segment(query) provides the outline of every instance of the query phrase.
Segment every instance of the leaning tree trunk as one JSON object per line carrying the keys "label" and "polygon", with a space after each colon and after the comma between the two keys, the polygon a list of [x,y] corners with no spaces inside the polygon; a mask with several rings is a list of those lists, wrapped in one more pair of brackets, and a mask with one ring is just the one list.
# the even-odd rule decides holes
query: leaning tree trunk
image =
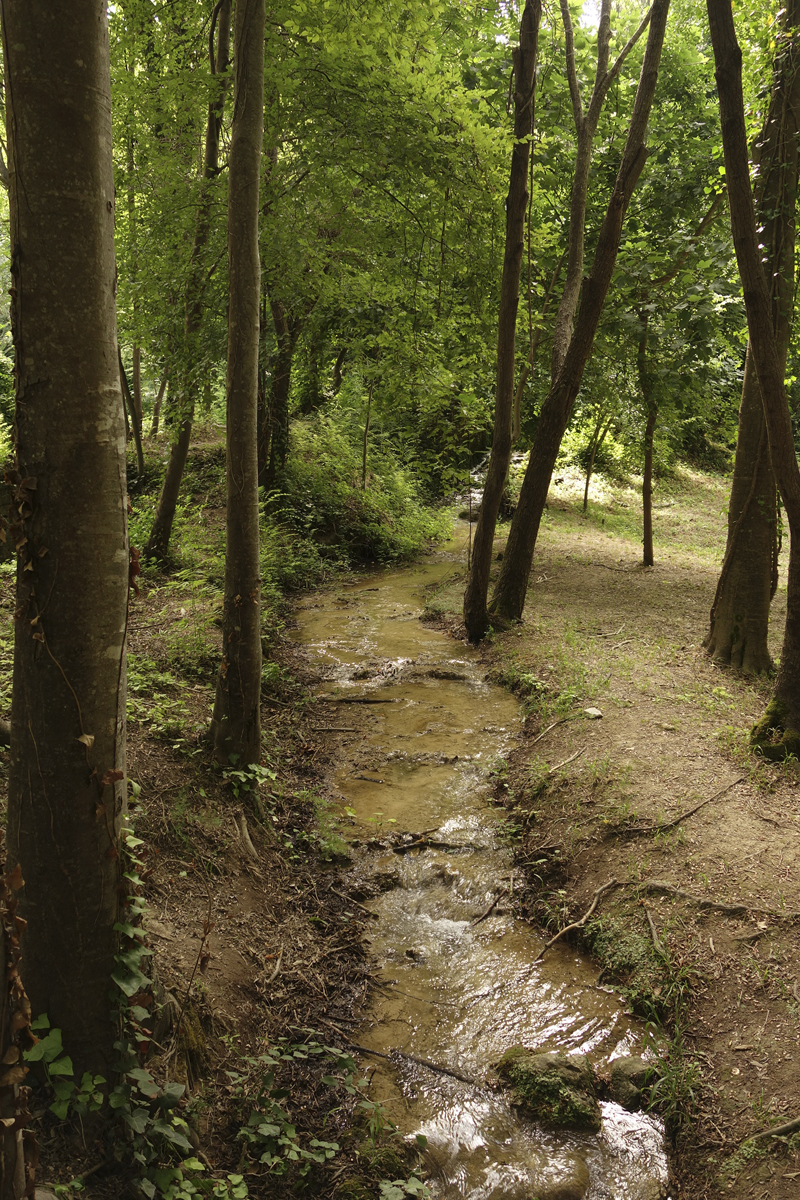
{"label": "leaning tree trunk", "polygon": [[[706,0],[714,53],[733,240],[743,287],[752,357],[759,383],[773,471],[782,498],[790,533],[790,551],[788,571],[787,617],[781,659],[774,695],[762,721],[753,729],[753,741],[771,758],[800,753],[800,479],[781,359],[775,337],[771,299],[763,266],[750,181],[742,87],[742,55],[736,36],[730,0]],[[775,71],[776,83],[783,77],[782,66],[794,57],[794,41],[791,37],[779,45]]]}
{"label": "leaning tree trunk", "polygon": [[118,840],[125,803],[126,615],[129,559],[126,523],[125,447],[115,313],[114,195],[108,30],[105,3],[53,4],[43,0],[3,0],[2,27],[11,164],[12,325],[16,356],[16,442],[11,533],[18,555],[7,849],[25,877],[19,913],[27,919],[25,981],[34,1014],[46,1012],[61,1032],[78,1080],[86,1070],[112,1078],[116,1037],[109,995],[117,950],[121,884]]}
{"label": "leaning tree trunk", "polygon": [[644,438],[644,462],[642,492],[643,514],[643,566],[654,566],[653,525],[652,497],[653,493],[653,462],[654,438],[658,415],[658,406],[652,394],[652,377],[648,368],[649,312],[646,308],[639,311],[641,329],[637,352],[637,371],[645,409],[647,414]]}
{"label": "leaning tree trunk", "polygon": [[238,0],[235,13],[234,52],[234,112],[229,161],[228,239],[229,287],[227,375],[226,565],[223,622],[223,655],[217,682],[213,722],[214,754],[220,765],[258,763],[261,757],[260,730],[261,647],[257,420],[260,286],[260,267],[258,239],[260,164],[263,129],[263,105],[265,0]]}
{"label": "leaning tree trunk", "polygon": [[[777,502],[775,482],[769,460],[762,402],[751,351],[748,346],[739,419],[739,428],[729,510],[727,546],[712,608],[706,647],[714,660],[755,674],[772,668],[768,645],[769,614],[777,561]],[[772,318],[779,359],[784,371],[791,333],[794,277],[795,205],[798,185],[800,117],[800,0],[790,0],[784,16],[784,44],[776,59],[774,83],[767,118],[754,155],[758,168],[755,187],[755,205],[772,304]]]}
{"label": "leaning tree trunk", "polygon": [[189,451],[197,394],[197,382],[192,360],[199,355],[199,339],[202,328],[204,291],[207,273],[204,255],[210,236],[213,216],[212,201],[212,185],[219,172],[220,137],[229,65],[231,0],[219,0],[213,12],[217,27],[217,56],[210,55],[212,75],[221,77],[217,92],[208,109],[201,194],[196,220],[186,293],[184,355],[174,382],[180,413],[178,434],[172,445],[150,535],[144,552],[145,556],[163,562],[167,557],[182,478]]}
{"label": "leaning tree trunk", "polygon": [[583,282],[580,306],[571,339],[558,376],[542,406],[535,437],[490,611],[505,619],[518,620],[522,615],[536,540],[554,465],[581,383],[615,265],[626,210],[647,157],[645,138],[658,72],[670,0],[654,0],[650,15],[648,38],[639,83],[620,168],[600,231],[590,274]]}
{"label": "leaning tree trunk", "polygon": [[468,635],[473,641],[482,638],[488,626],[486,603],[495,529],[510,462],[512,446],[511,430],[515,375],[515,341],[525,221],[528,199],[528,172],[534,116],[535,72],[541,11],[541,0],[526,0],[520,23],[519,45],[513,51],[515,81],[515,122],[509,188],[506,206],[506,232],[498,327],[496,393],[492,447],[474,539],[470,571],[464,597],[464,619]]}

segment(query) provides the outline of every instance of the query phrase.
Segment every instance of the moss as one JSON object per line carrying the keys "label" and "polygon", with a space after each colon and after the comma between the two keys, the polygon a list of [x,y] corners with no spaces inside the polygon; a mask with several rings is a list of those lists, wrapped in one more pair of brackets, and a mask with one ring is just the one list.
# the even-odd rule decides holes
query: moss
{"label": "moss", "polygon": [[760,755],[772,761],[782,761],[789,757],[800,758],[800,731],[787,725],[789,718],[788,709],[779,699],[773,699],[768,705],[762,718],[753,727],[750,734],[750,745]]}
{"label": "moss", "polygon": [[566,1056],[558,1054],[537,1054],[518,1046],[506,1052],[498,1064],[498,1073],[511,1084],[515,1102],[543,1124],[563,1128],[584,1129],[599,1131],[601,1124],[600,1110],[594,1091],[594,1078],[587,1061],[581,1056]]}
{"label": "moss", "polygon": [[663,994],[665,978],[663,964],[656,956],[650,939],[635,929],[613,918],[603,918],[586,924],[583,937],[589,950],[602,966],[602,975],[615,983],[626,997],[634,1011],[645,1017],[662,1019],[666,1014],[667,1005]]}
{"label": "moss", "polygon": [[206,1036],[197,1011],[191,1003],[187,1003],[181,1019],[178,1043],[178,1062],[184,1067],[188,1082],[201,1076],[208,1059],[208,1048]]}

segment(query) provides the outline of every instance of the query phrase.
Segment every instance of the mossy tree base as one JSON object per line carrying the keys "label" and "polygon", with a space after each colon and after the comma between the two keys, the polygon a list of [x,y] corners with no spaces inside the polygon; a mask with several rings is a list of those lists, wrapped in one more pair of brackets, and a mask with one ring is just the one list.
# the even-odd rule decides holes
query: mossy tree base
{"label": "mossy tree base", "polygon": [[750,744],[754,751],[770,761],[783,761],[790,757],[800,758],[800,731],[791,724],[787,707],[775,698],[768,705],[763,717],[752,729],[750,735]]}

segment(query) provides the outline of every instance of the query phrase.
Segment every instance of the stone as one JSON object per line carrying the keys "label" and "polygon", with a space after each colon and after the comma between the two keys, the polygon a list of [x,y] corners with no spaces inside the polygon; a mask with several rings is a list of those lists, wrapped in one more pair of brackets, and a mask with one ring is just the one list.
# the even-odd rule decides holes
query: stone
{"label": "stone", "polygon": [[595,707],[586,707],[583,711],[588,718],[594,720],[603,718],[602,711]]}
{"label": "stone", "polygon": [[595,1076],[588,1059],[583,1055],[566,1055],[559,1053],[539,1053],[517,1045],[507,1051],[497,1065],[498,1074],[511,1086],[512,1103],[526,1115],[550,1127],[590,1130],[597,1132],[601,1126],[601,1112],[597,1098]]}
{"label": "stone", "polygon": [[628,1056],[613,1060],[610,1065],[611,1084],[610,1088],[611,1098],[622,1107],[631,1112],[638,1111],[642,1105],[642,1091],[649,1071],[653,1069],[639,1056]]}

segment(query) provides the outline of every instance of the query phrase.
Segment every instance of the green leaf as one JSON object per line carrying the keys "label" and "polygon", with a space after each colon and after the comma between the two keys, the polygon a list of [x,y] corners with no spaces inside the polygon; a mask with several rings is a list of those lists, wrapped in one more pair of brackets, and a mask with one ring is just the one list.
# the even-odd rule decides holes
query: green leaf
{"label": "green leaf", "polygon": [[71,1076],[75,1073],[72,1061],[69,1056],[65,1056],[49,1063],[48,1068],[49,1074],[52,1076],[56,1075],[61,1076]]}

